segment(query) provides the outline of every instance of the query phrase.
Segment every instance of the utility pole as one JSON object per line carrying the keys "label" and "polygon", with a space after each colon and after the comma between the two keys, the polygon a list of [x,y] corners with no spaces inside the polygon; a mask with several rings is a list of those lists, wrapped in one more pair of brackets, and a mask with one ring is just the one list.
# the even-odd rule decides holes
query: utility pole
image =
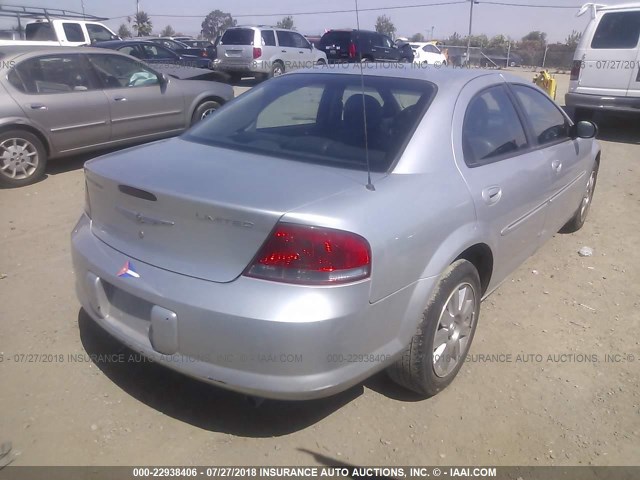
{"label": "utility pole", "polygon": [[508,44],[507,59],[506,63],[506,67],[507,69],[510,65],[510,61],[509,63],[510,57],[511,43],[509,39]]}
{"label": "utility pole", "polygon": [[84,1],[85,0],[81,0],[81,5],[83,18],[86,18],[85,14]]}
{"label": "utility pole", "polygon": [[431,40],[433,40],[434,32],[434,28],[436,27],[432,26],[431,29],[430,41]]}
{"label": "utility pole", "polygon": [[546,61],[547,54],[549,47],[549,45],[548,44],[545,48],[542,64],[542,68],[544,69]]}
{"label": "utility pole", "polygon": [[136,14],[139,14],[140,12],[140,7],[139,0],[136,0]]}
{"label": "utility pole", "polygon": [[467,63],[467,67],[470,67],[470,56],[471,40],[472,30],[473,12],[473,8],[475,3],[478,3],[478,0],[470,0],[470,6],[469,27],[467,47],[466,57]]}

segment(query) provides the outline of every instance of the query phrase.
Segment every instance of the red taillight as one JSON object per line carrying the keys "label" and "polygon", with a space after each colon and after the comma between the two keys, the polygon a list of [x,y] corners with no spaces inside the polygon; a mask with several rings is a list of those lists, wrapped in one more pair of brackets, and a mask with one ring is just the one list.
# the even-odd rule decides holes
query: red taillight
{"label": "red taillight", "polygon": [[253,59],[255,59],[259,58],[262,54],[262,49],[257,47],[254,47],[253,50]]}
{"label": "red taillight", "polygon": [[573,63],[570,75],[570,80],[573,81],[578,80],[579,78],[580,73],[582,65],[582,61],[576,60],[574,60]]}
{"label": "red taillight", "polygon": [[348,50],[349,58],[355,58],[356,56],[356,47],[354,43],[352,41],[349,45]]}
{"label": "red taillight", "polygon": [[351,282],[367,278],[370,274],[371,259],[369,243],[362,237],[350,232],[324,228],[284,224],[277,225],[251,264],[245,272],[246,276],[290,283],[307,284],[333,284]]}

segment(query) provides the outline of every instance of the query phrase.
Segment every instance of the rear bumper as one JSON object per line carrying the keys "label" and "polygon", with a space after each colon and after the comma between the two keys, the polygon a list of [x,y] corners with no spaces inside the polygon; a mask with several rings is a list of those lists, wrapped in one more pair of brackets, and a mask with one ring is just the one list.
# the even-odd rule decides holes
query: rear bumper
{"label": "rear bumper", "polygon": [[213,69],[229,73],[266,74],[271,73],[272,62],[264,60],[253,60],[248,63],[235,63],[226,61],[223,59],[217,59],[212,62]]}
{"label": "rear bumper", "polygon": [[572,93],[570,92],[565,95],[565,105],[568,107],[579,108],[583,108],[595,110],[612,111],[640,113],[640,97],[631,97],[609,96],[594,95],[581,93]]}
{"label": "rear bumper", "polygon": [[[242,393],[269,398],[300,400],[328,396],[349,388],[391,363],[415,331],[422,309],[437,279],[433,277],[419,281],[374,304],[369,303],[369,280],[349,285],[316,288],[283,284],[242,277],[228,283],[217,283],[180,275],[132,259],[106,245],[91,233],[91,221],[83,214],[72,234],[72,253],[78,299],[90,317],[106,331],[133,350],[165,366],[200,380]],[[118,272],[128,260],[135,265],[136,276],[117,276]]]}

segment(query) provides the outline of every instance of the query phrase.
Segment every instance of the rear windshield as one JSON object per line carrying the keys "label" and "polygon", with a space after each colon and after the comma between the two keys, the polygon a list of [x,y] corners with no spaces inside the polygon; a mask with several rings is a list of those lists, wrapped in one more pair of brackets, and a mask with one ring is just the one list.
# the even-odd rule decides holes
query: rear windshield
{"label": "rear windshield", "polygon": [[359,75],[306,73],[287,76],[257,86],[187,132],[184,139],[236,150],[251,152],[293,160],[354,169],[367,169],[367,150],[371,171],[387,172],[405,146],[434,96],[436,89],[433,84],[421,80],[372,76],[363,76],[364,90]]}
{"label": "rear windshield", "polygon": [[230,29],[225,32],[221,39],[220,44],[225,45],[254,45],[254,30],[250,29]]}
{"label": "rear windshield", "polygon": [[637,47],[640,34],[640,11],[631,11],[629,12],[618,12],[606,13],[601,19],[592,40],[591,47],[594,49],[629,49]]}
{"label": "rear windshield", "polygon": [[344,45],[349,43],[351,39],[351,32],[328,32],[321,37],[320,46],[336,44],[334,45]]}

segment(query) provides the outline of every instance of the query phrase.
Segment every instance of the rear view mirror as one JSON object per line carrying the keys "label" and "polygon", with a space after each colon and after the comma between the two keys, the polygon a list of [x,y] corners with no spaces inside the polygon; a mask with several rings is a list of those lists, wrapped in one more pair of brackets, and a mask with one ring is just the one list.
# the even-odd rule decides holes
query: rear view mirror
{"label": "rear view mirror", "polygon": [[597,135],[598,131],[597,126],[593,122],[587,121],[580,121],[572,126],[572,138],[582,138],[586,139],[593,138]]}

